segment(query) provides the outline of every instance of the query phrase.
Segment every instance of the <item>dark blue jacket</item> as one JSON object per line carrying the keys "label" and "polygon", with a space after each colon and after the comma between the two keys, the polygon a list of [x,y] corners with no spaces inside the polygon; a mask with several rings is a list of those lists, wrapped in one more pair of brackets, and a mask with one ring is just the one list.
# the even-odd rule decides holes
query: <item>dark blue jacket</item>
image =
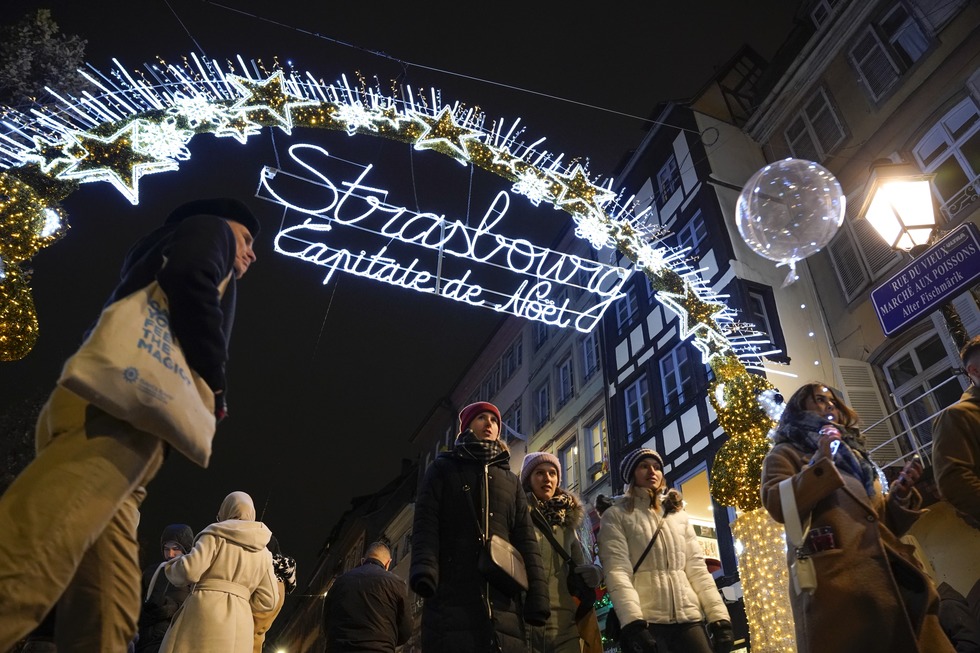
{"label": "dark blue jacket", "polygon": [[410,636],[412,627],[407,604],[407,589],[404,581],[396,575],[384,569],[380,562],[369,557],[365,562],[338,577],[328,592],[324,604],[324,614],[328,653],[369,652],[394,653],[396,647],[406,642]]}
{"label": "dark blue jacket", "polygon": [[188,363],[216,393],[226,389],[225,368],[228,357],[227,351],[235,312],[236,284],[233,274],[220,301],[217,290],[218,286],[234,269],[236,246],[234,233],[224,219],[208,215],[198,215],[159,227],[134,244],[127,254],[121,272],[121,281],[107,301],[107,306],[145,286],[156,278],[169,300],[174,335],[184,352]]}

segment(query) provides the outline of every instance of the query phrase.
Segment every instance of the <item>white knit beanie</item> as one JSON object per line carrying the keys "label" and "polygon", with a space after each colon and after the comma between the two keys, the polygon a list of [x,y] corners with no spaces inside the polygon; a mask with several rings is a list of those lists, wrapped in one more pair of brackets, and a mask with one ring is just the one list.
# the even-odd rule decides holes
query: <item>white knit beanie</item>
{"label": "white knit beanie", "polygon": [[530,477],[536,467],[543,463],[550,463],[556,468],[558,476],[558,486],[561,486],[561,467],[559,459],[552,453],[541,451],[537,452],[528,453],[523,460],[520,476],[521,484],[525,491],[530,491]]}

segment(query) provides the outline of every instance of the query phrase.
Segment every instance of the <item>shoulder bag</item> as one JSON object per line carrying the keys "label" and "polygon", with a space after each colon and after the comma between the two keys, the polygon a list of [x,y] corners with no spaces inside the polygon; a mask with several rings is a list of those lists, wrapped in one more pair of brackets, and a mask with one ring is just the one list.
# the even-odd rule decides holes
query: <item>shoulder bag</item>
{"label": "shoulder bag", "polygon": [[[58,384],[109,414],[165,441],[201,467],[207,467],[216,426],[214,394],[207,384],[188,364],[171,328],[168,298],[156,280],[111,304],[103,310],[93,330],[75,353],[65,363]],[[219,285],[219,295],[223,294],[231,274]]]}
{"label": "shoulder bag", "polygon": [[487,581],[496,588],[510,596],[516,596],[519,592],[528,590],[529,585],[524,561],[519,551],[507,540],[495,534],[487,535],[479,522],[468,486],[464,485],[465,499],[470,508],[483,544],[478,559],[478,569]]}
{"label": "shoulder bag", "polygon": [[791,564],[789,570],[792,581],[793,587],[797,595],[804,593],[813,594],[817,587],[817,578],[812,558],[805,554],[803,547],[805,536],[801,523],[792,485],[792,477],[780,481],[779,489],[785,529],[788,543],[795,551],[795,559]]}

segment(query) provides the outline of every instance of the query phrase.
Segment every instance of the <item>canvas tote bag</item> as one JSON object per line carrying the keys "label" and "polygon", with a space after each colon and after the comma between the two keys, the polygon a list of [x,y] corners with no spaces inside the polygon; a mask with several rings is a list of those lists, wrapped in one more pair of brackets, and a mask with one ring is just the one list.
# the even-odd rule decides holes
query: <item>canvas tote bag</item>
{"label": "canvas tote bag", "polygon": [[[216,427],[214,394],[203,379],[190,368],[172,331],[167,296],[157,282],[153,282],[110,305],[103,311],[89,336],[65,364],[58,384],[113,416],[162,439],[202,468],[208,465]],[[222,296],[231,274],[219,286],[218,293]]]}

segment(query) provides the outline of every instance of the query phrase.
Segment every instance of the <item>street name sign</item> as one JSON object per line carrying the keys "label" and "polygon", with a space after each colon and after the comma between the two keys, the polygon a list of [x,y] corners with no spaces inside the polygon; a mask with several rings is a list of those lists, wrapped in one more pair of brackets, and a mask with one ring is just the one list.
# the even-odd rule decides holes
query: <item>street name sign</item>
{"label": "street name sign", "polygon": [[874,308],[885,335],[889,337],[927,316],[939,306],[968,289],[980,276],[980,232],[973,223],[967,222],[956,228],[898,272],[870,292]]}

